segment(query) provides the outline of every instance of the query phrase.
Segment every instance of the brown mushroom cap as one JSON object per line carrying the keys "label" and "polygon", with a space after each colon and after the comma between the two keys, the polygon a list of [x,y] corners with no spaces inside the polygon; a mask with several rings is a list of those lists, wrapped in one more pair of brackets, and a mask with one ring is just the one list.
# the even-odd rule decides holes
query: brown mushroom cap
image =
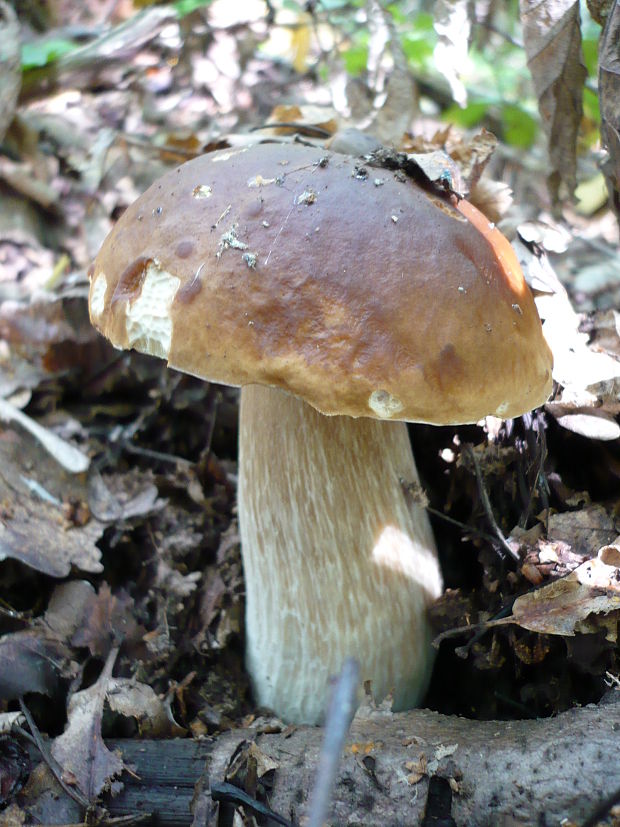
{"label": "brown mushroom cap", "polygon": [[353,158],[289,144],[264,144],[212,153],[189,162],[165,175],[128,208],[104,243],[91,272],[90,310],[93,324],[119,348],[132,348],[168,359],[170,366],[209,380],[230,385],[267,384],[295,394],[325,414],[342,414],[443,424],[473,422],[488,414],[511,418],[544,402],[550,392],[552,359],[530,291],[506,240],[486,222],[485,235],[448,201],[427,192],[399,173],[366,166]]}

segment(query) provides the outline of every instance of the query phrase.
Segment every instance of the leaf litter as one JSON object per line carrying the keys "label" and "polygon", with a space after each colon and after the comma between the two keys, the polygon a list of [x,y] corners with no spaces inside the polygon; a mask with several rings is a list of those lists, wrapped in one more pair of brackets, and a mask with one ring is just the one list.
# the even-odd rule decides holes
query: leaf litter
{"label": "leaf litter", "polygon": [[[89,798],[117,784],[122,764],[102,740],[129,722],[140,737],[216,734],[255,716],[243,665],[243,581],[234,513],[236,392],[213,388],[140,357],[114,352],[91,330],[86,313],[87,267],[115,219],[164,169],[205,149],[249,140],[242,122],[260,119],[253,100],[243,112],[232,103],[257,90],[276,104],[292,84],[279,65],[229,72],[217,103],[203,91],[179,95],[161,25],[170,23],[170,9],[152,10],[130,24],[58,63],[45,99],[23,105],[5,140],[14,160],[1,166],[0,177],[13,188],[0,207],[0,400],[58,439],[89,458],[88,468],[73,469],[17,416],[0,423],[0,645],[2,712],[26,695],[52,733],[54,754],[71,782]],[[447,593],[432,610],[439,632],[459,627],[477,635],[461,659],[447,639],[440,653],[430,701],[441,710],[501,718],[525,703],[530,714],[547,714],[601,697],[604,679],[618,674],[617,445],[618,322],[611,307],[596,315],[575,312],[566,293],[549,291],[538,300],[556,358],[557,392],[545,410],[513,423],[487,422],[456,429],[413,428],[427,495],[446,556]],[[436,125],[434,138],[387,135],[404,154],[417,155],[431,183],[456,174],[449,157],[472,192],[485,190],[490,221],[500,220],[509,205],[506,185],[488,183],[498,158],[490,132],[463,140],[456,130]],[[552,150],[551,175],[555,193],[572,187],[575,106],[566,107],[561,87],[572,102],[580,72],[573,47],[554,53],[553,44],[569,42],[575,23],[570,14],[560,31],[540,33],[543,50],[530,58],[541,78],[553,68],[550,90],[536,80],[539,100],[550,103],[549,135],[565,135]],[[337,136],[340,116],[329,108],[301,109],[273,111],[267,122],[300,121],[299,128],[280,126],[281,138],[317,140],[312,125]],[[50,795],[49,777],[39,788],[47,803],[39,811],[35,793],[23,805],[50,822],[64,811]],[[604,117],[611,124],[613,63],[607,56]],[[47,722],[40,695],[67,713],[62,721]],[[142,76],[126,58],[139,51],[154,70]],[[479,461],[486,500],[464,449],[469,444]],[[489,516],[518,559],[508,562]],[[94,71],[90,59],[104,47],[112,57]],[[234,230],[224,246],[242,248]],[[221,45],[231,33],[215,33]],[[535,241],[529,253],[540,262]],[[79,77],[85,83],[59,85]]]}

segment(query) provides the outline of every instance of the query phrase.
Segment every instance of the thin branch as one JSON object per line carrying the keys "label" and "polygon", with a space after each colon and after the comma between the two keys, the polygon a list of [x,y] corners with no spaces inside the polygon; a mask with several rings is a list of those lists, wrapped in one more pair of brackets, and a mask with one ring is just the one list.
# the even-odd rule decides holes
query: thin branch
{"label": "thin branch", "polygon": [[333,789],[338,775],[338,769],[346,737],[355,709],[355,702],[360,672],[359,663],[352,658],[346,658],[332,693],[325,724],[325,732],[321,749],[316,779],[310,796],[307,827],[321,827],[326,822]]}
{"label": "thin branch", "polygon": [[58,763],[51,753],[44,741],[33,718],[22,697],[19,700],[21,710],[25,717],[32,734],[29,738],[28,733],[21,730],[24,735],[34,742],[40,753],[43,759],[66,794],[77,803],[86,810],[90,807],[90,802],[79,790],[68,785],[63,778],[64,771],[62,766]]}
{"label": "thin branch", "polygon": [[470,444],[464,444],[463,450],[474,466],[479,493],[484,510],[497,539],[504,550],[509,556],[517,562],[521,561],[520,560],[518,553],[513,550],[507,541],[496,521],[488,495],[478,460]]}

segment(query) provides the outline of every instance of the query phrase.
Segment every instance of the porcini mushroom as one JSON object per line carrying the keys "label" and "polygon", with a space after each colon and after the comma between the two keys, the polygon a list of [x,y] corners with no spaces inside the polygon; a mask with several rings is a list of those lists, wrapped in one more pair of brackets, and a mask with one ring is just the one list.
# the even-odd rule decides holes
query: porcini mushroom
{"label": "porcini mushroom", "polygon": [[361,167],[355,159],[297,145],[267,144],[215,152],[189,162],[161,178],[125,212],[103,245],[91,272],[90,311],[93,324],[119,348],[132,348],[167,359],[170,367],[216,382],[241,386],[238,507],[246,588],[247,663],[258,702],[292,722],[318,722],[323,712],[327,682],[348,655],[355,657],[378,700],[392,691],[396,710],[418,704],[426,688],[432,661],[426,607],[441,591],[441,576],[428,517],[409,493],[418,480],[405,422],[412,421],[440,424],[474,422],[488,414],[511,418],[546,401],[551,385],[551,357],[531,295],[507,240],[467,204],[454,205],[395,172]]}

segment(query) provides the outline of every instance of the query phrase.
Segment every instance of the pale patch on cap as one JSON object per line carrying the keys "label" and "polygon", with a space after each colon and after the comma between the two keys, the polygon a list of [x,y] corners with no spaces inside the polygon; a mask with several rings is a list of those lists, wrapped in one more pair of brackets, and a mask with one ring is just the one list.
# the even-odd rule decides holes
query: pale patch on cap
{"label": "pale patch on cap", "polygon": [[172,338],[173,325],[170,309],[180,284],[180,279],[160,268],[157,263],[151,261],[148,265],[139,298],[126,303],[126,328],[129,346],[146,353],[166,359],[169,355]]}
{"label": "pale patch on cap", "polygon": [[100,318],[104,311],[105,301],[105,296],[107,288],[107,280],[104,273],[98,273],[90,289],[90,311],[93,318],[96,319]]}
{"label": "pale patch on cap", "polygon": [[379,417],[383,419],[389,419],[403,410],[403,405],[402,401],[385,390],[377,390],[372,392],[368,400],[368,404],[372,411]]}

